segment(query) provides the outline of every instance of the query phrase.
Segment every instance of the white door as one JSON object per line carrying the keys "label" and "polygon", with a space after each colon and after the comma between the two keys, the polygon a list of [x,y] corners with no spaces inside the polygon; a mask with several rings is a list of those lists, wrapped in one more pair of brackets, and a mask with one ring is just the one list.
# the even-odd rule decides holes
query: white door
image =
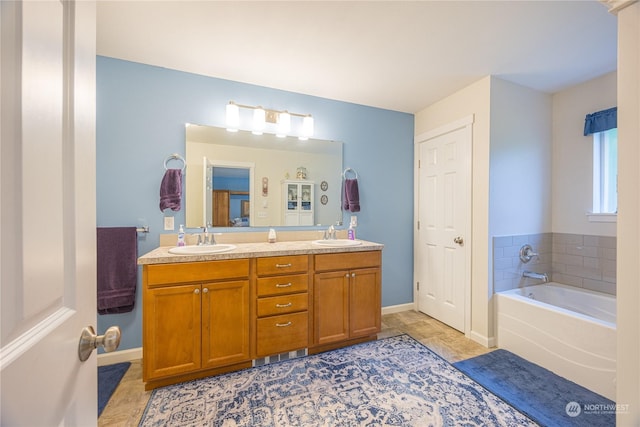
{"label": "white door", "polygon": [[465,332],[465,324],[468,295],[470,291],[470,220],[471,216],[470,171],[471,124],[443,133],[417,140],[416,153],[418,157],[417,209],[418,227],[416,234],[416,252],[415,265],[418,287],[418,309],[458,330]]}
{"label": "white door", "polygon": [[84,2],[50,1],[1,1],[1,156],[0,173],[1,298],[0,363],[1,425],[30,426],[95,425],[97,421],[97,373],[95,352],[85,363],[78,359],[78,343],[83,326],[95,325],[96,317],[95,85],[95,3]]}

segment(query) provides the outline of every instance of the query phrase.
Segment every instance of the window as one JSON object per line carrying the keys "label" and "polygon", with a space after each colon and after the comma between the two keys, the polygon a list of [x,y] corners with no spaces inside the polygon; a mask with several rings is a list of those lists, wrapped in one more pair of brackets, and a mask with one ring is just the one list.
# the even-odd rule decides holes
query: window
{"label": "window", "polygon": [[617,213],[617,161],[618,155],[617,132],[617,127],[604,131],[593,133],[593,205],[592,212],[595,214],[613,214]]}

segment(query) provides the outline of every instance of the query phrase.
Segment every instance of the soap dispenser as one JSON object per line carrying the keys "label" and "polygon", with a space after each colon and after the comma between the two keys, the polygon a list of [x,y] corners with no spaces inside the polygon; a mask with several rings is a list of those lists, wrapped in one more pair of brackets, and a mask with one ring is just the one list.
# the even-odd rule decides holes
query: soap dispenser
{"label": "soap dispenser", "polygon": [[275,243],[276,241],[276,233],[275,229],[271,228],[270,229],[268,235],[268,242],[271,243]]}
{"label": "soap dispenser", "polygon": [[183,226],[184,225],[180,225],[179,229],[177,242],[177,246],[185,246],[185,234]]}

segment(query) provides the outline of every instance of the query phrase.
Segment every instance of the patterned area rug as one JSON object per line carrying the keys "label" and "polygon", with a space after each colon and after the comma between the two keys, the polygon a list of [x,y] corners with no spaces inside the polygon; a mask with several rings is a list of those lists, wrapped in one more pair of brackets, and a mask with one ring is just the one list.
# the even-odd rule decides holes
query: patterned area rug
{"label": "patterned area rug", "polygon": [[153,392],[141,421],[140,426],[381,426],[535,426],[535,423],[494,395],[490,393],[411,337],[402,335],[315,355],[158,389]]}

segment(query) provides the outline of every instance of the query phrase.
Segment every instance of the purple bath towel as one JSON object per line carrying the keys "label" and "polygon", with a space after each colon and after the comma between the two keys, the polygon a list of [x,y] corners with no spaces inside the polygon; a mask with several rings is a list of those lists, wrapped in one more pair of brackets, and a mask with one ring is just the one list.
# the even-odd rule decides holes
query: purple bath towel
{"label": "purple bath towel", "polygon": [[167,169],[163,177],[160,188],[160,203],[159,205],[161,212],[168,208],[174,211],[179,211],[181,207],[182,179],[182,169]]}
{"label": "purple bath towel", "polygon": [[360,211],[358,182],[357,179],[345,179],[344,183],[343,202],[343,211],[358,212]]}
{"label": "purple bath towel", "polygon": [[106,228],[98,227],[97,232],[97,308],[99,314],[125,313],[133,310],[135,303],[135,299],[137,283],[137,234],[136,227],[112,227]]}

